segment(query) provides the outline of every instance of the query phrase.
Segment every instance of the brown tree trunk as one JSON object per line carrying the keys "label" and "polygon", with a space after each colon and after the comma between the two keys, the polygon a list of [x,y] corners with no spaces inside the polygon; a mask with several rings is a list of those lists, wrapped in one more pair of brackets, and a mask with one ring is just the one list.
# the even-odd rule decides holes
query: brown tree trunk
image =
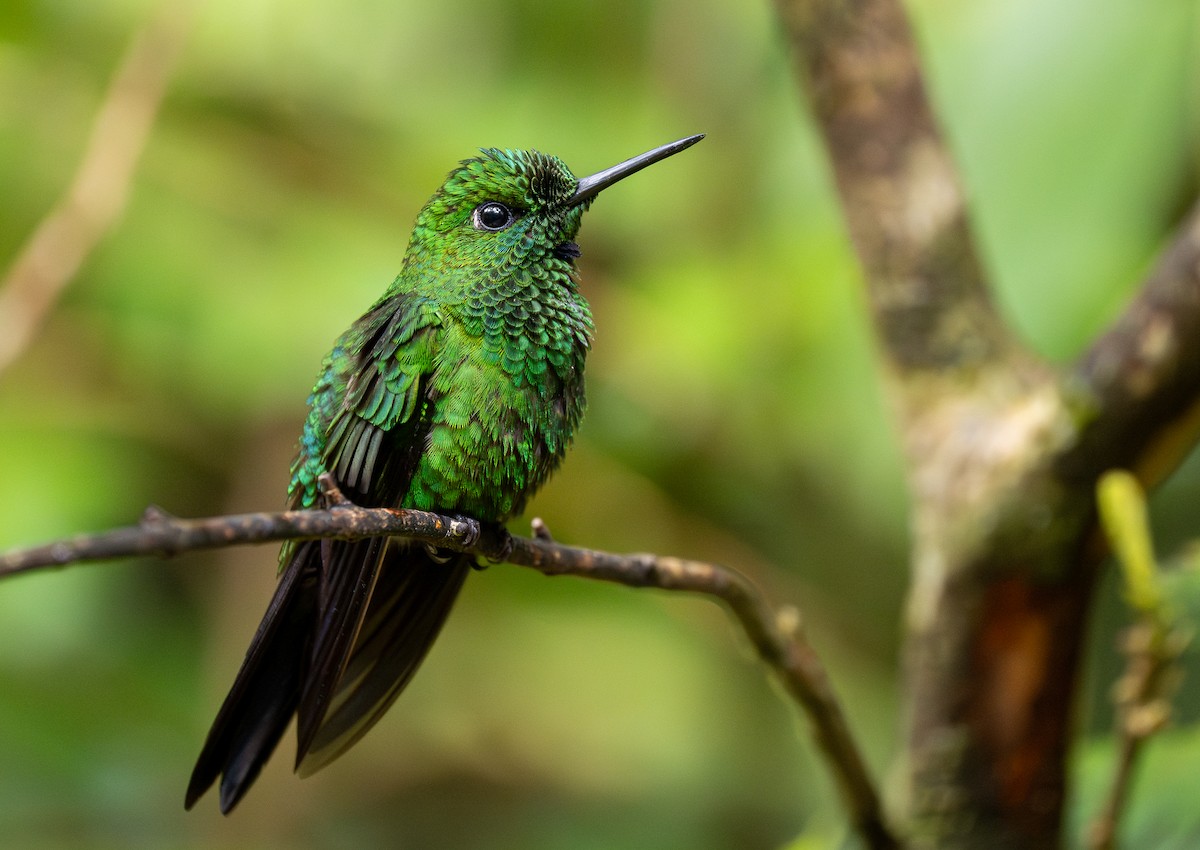
{"label": "brown tree trunk", "polygon": [[1200,412],[1200,214],[1193,212],[1125,315],[1070,371],[1055,370],[1023,346],[996,312],[973,238],[965,193],[931,107],[910,29],[898,0],[777,0],[795,54],[795,68],[825,142],[852,240],[860,259],[904,450],[912,502],[912,581],[906,621],[906,785],[899,829],[913,847],[1030,848],[1060,846],[1071,723],[1087,616],[1099,555],[1093,492],[1099,474],[1112,467],[1133,468],[1148,485],[1160,480],[1196,441]]}

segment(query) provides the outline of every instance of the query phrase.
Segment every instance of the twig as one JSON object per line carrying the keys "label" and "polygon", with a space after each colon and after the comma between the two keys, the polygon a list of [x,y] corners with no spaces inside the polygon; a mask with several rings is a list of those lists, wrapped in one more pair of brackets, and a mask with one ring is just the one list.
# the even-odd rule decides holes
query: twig
{"label": "twig", "polygon": [[[139,525],[71,538],[31,548],[0,553],[0,578],[73,563],[145,555],[167,556],[194,550],[273,541],[332,537],[350,539],[378,536],[401,536],[534,569],[547,576],[572,575],[626,585],[700,594],[724,602],[751,641],[762,661],[775,673],[812,722],[814,736],[835,777],[854,826],[871,849],[882,850],[900,847],[884,822],[880,800],[821,661],[798,627],[798,616],[779,616],[756,587],[738,572],[715,564],[644,554],[620,555],[562,545],[547,539],[512,537],[472,520],[410,510],[364,509],[345,502],[329,509],[246,514],[197,519],[176,518],[156,508],[147,509]],[[326,496],[336,503],[336,491]]]}
{"label": "twig", "polygon": [[168,78],[184,43],[191,16],[191,3],[163,2],[152,20],[141,29],[132,41],[112,81],[93,124],[88,145],[72,181],[57,205],[41,222],[16,257],[0,285],[0,373],[23,351],[69,282],[125,207],[132,177],[165,92]]}
{"label": "twig", "polygon": [[811,721],[815,737],[837,779],[844,801],[850,810],[854,826],[872,848],[896,848],[900,845],[884,823],[880,801],[821,661],[799,627],[799,617],[775,612],[760,592],[747,578],[732,569],[708,563],[647,554],[619,555],[571,547],[538,539],[514,538],[510,563],[533,568],[547,576],[572,575],[628,585],[694,593],[717,598],[727,605],[754,646],[761,660],[778,675],[789,694],[799,703]]}
{"label": "twig", "polygon": [[1181,633],[1164,631],[1162,624],[1151,619],[1142,619],[1122,634],[1121,647],[1127,658],[1126,670],[1114,687],[1114,701],[1117,706],[1118,757],[1108,794],[1088,832],[1088,846],[1093,850],[1112,850],[1116,845],[1116,834],[1128,797],[1139,755],[1150,736],[1164,728],[1170,720],[1172,711],[1169,699],[1179,680],[1178,658],[1187,644]]}
{"label": "twig", "polygon": [[1182,675],[1177,662],[1188,641],[1186,635],[1176,625],[1161,586],[1160,571],[1154,555],[1146,511],[1145,493],[1133,475],[1123,470],[1111,470],[1100,479],[1097,488],[1098,507],[1104,529],[1114,551],[1124,579],[1125,595],[1138,620],[1122,635],[1121,647],[1127,658],[1126,670],[1115,686],[1113,696],[1117,709],[1118,758],[1109,792],[1087,834],[1090,850],[1112,850],[1116,845],[1116,835],[1132,783],[1134,771],[1145,741],[1169,722],[1172,711],[1170,700]]}

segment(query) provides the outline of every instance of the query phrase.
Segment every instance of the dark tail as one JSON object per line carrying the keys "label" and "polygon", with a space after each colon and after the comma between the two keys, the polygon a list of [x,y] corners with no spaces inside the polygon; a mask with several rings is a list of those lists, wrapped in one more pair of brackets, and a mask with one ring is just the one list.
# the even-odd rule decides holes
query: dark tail
{"label": "dark tail", "polygon": [[411,678],[435,640],[469,571],[470,558],[456,553],[443,563],[418,546],[380,539],[358,541],[309,541],[299,545],[286,567],[234,683],[213,724],[189,782],[184,806],[189,809],[220,776],[220,810],[227,815],[251,786],[278,743],[294,713],[298,715],[297,771],[305,777],[347,750],[378,721]]}

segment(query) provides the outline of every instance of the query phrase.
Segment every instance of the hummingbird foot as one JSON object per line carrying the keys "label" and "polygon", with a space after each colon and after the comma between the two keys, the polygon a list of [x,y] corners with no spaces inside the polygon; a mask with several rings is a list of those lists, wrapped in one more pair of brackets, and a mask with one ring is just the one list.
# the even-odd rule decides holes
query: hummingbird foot
{"label": "hummingbird foot", "polygon": [[[464,514],[448,513],[443,515],[449,521],[447,525],[450,536],[458,545],[467,550],[474,549],[480,541],[482,524],[478,520]],[[442,564],[450,562],[461,549],[441,548],[431,543],[424,543],[424,548],[431,559]]]}
{"label": "hummingbird foot", "polygon": [[438,548],[432,544],[426,543],[423,546],[429,558],[437,564],[445,564],[450,562],[454,558],[454,553],[447,550],[443,550]]}
{"label": "hummingbird foot", "polygon": [[483,552],[484,562],[477,561],[474,565],[477,570],[486,570],[490,565],[504,563],[512,553],[514,545],[512,536],[504,525],[499,522],[480,522],[481,533],[480,548]]}

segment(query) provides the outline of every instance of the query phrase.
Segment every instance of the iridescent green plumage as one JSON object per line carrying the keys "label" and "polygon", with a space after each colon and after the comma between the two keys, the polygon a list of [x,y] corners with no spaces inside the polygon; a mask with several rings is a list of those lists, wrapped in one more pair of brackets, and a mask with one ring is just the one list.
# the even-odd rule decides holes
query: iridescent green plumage
{"label": "iridescent green plumage", "polygon": [[[557,158],[531,151],[485,150],[453,171],[419,214],[399,276],[367,313],[340,337],[326,358],[312,395],[289,490],[292,508],[323,507],[317,478],[330,472],[345,495],[360,505],[415,508],[502,522],[520,512],[528,499],[560,463],[584,409],[583,368],[593,329],[589,308],[577,289],[575,236],[592,197],[606,186],[699,140],[692,136],[580,181]],[[405,541],[377,538],[363,541],[306,541],[282,547],[280,583],[194,770],[185,801],[189,808],[220,775],[222,812],[232,808],[254,780],[294,713],[298,717],[297,769],[305,775],[340,755],[378,720],[414,674],[448,614],[472,562],[463,554],[433,552]]]}
{"label": "iridescent green plumage", "polygon": [[[402,501],[404,507],[461,512],[490,521],[513,516],[559,461],[583,410],[582,372],[592,326],[588,305],[578,291],[570,244],[579,228],[583,205],[564,206],[578,183],[560,160],[534,152],[487,150],[455,171],[419,215],[401,273],[369,313],[337,342],[314,392],[291,488],[294,501],[307,508],[316,502],[316,477],[330,467],[351,490],[370,493],[370,480],[355,488],[358,475],[367,475],[378,447],[366,441],[422,419],[419,398],[429,405],[427,442]],[[522,213],[513,225],[499,232],[480,231],[470,225],[477,206],[494,200]]]}

